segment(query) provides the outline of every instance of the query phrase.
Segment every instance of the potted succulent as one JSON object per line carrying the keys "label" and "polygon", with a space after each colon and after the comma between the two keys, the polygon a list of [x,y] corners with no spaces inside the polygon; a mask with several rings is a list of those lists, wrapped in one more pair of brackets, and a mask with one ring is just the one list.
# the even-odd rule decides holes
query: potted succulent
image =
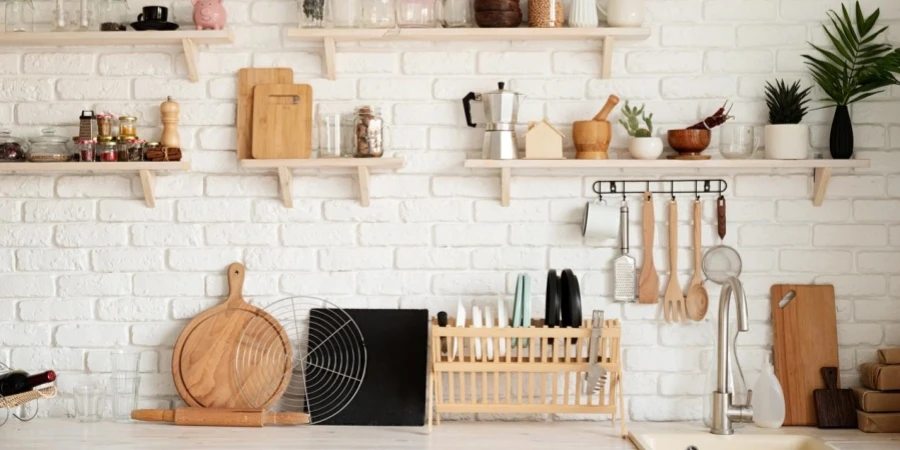
{"label": "potted succulent", "polygon": [[835,50],[830,50],[811,44],[818,53],[818,57],[803,55],[815,81],[828,97],[825,101],[836,107],[830,135],[830,150],[833,159],[848,159],[852,157],[854,144],[852,125],[848,106],[854,103],[880,93],[888,86],[900,84],[894,74],[900,72],[900,49],[895,49],[889,44],[882,42],[887,26],[876,30],[875,26],[880,14],[879,8],[869,16],[864,15],[857,0],[855,7],[855,17],[851,18],[846,6],[842,5],[840,14],[832,10],[827,12],[833,28],[823,27]]}
{"label": "potted succulent", "polygon": [[783,80],[776,80],[775,86],[767,82],[766,89],[766,101],[769,111],[769,123],[765,128],[765,155],[767,159],[786,160],[799,160],[808,158],[809,138],[809,131],[808,126],[800,124],[808,110],[806,106],[809,101],[811,86],[801,91],[801,83],[797,81],[789,87]]}
{"label": "potted succulent", "polygon": [[[630,106],[627,100],[623,109],[624,118],[618,121],[625,129],[631,137],[629,147],[629,151],[633,158],[641,160],[654,160],[659,158],[663,151],[663,143],[661,139],[656,137],[652,137],[653,128],[652,123],[653,114],[645,115],[645,104],[639,108]],[[641,119],[647,127],[643,129],[640,124]]]}

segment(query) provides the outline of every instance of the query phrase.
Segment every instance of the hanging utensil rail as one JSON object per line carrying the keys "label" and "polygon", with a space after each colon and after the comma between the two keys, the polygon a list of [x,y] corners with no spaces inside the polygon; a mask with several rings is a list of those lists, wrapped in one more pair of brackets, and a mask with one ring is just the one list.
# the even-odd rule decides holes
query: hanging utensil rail
{"label": "hanging utensil rail", "polygon": [[[593,183],[593,191],[602,200],[604,195],[622,195],[623,199],[630,194],[643,194],[647,192],[671,195],[673,199],[676,194],[694,194],[698,200],[700,195],[721,195],[728,189],[728,182],[722,179],[680,179],[678,180],[635,180],[613,181],[600,180]],[[669,188],[651,189],[651,183],[663,184]],[[628,190],[629,184],[641,184],[644,188]],[[712,188],[714,182],[717,189]]]}

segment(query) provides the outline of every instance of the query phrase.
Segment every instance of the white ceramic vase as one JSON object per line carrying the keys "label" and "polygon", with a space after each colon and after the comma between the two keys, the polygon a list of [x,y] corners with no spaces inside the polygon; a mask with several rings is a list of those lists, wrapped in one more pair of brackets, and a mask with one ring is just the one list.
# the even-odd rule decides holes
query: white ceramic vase
{"label": "white ceramic vase", "polygon": [[778,125],[767,125],[765,128],[765,159],[784,160],[799,160],[808,159],[809,155],[809,129],[807,125],[797,124],[782,124]]}
{"label": "white ceramic vase", "polygon": [[642,138],[632,137],[629,146],[629,151],[634,159],[643,160],[653,160],[657,159],[662,155],[664,146],[662,141],[660,138],[652,137],[640,137]]}
{"label": "white ceramic vase", "polygon": [[574,28],[596,28],[599,24],[599,20],[597,0],[572,0],[569,10],[568,26]]}

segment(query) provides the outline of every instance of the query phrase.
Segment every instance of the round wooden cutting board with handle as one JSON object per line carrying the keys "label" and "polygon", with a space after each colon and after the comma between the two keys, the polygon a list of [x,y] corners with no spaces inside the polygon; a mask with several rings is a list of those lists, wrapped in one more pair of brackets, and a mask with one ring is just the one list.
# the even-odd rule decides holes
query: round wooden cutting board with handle
{"label": "round wooden cutting board with handle", "polygon": [[[189,405],[195,407],[240,408],[268,408],[280,398],[289,383],[291,372],[292,350],[289,340],[284,330],[276,320],[264,311],[247,303],[241,295],[246,268],[240,263],[232,263],[228,270],[229,295],[225,302],[201,313],[191,320],[179,336],[174,349],[172,363],[174,383],[182,399]],[[236,360],[239,348],[258,347],[266,347],[267,351],[240,352],[246,354],[260,355],[252,360]],[[245,328],[253,329],[252,334],[243,335]],[[242,373],[242,378],[238,379],[237,373]]]}

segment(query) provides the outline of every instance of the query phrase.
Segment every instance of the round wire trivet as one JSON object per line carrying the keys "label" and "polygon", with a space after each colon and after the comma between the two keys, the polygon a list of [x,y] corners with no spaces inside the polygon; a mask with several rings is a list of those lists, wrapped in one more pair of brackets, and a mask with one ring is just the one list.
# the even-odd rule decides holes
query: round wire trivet
{"label": "round wire trivet", "polygon": [[[345,311],[325,300],[312,297],[299,296],[279,300],[262,308],[268,314],[283,328],[291,343],[292,355],[288,355],[278,339],[271,334],[259,333],[271,325],[263,318],[254,318],[244,328],[235,357],[235,368],[242,396],[253,407],[260,407],[265,399],[248,397],[247,392],[268,392],[284,378],[284,373],[259,374],[260,368],[277,368],[279,364],[260,364],[260,361],[276,361],[292,356],[290,366],[284,369],[290,371],[290,380],[284,394],[273,406],[273,410],[287,412],[301,412],[310,414],[310,424],[320,423],[337,415],[351,402],[358,392],[365,376],[367,357],[364,339],[356,323]],[[251,386],[246,383],[270,383],[266,386]],[[271,339],[259,339],[268,335]]]}

